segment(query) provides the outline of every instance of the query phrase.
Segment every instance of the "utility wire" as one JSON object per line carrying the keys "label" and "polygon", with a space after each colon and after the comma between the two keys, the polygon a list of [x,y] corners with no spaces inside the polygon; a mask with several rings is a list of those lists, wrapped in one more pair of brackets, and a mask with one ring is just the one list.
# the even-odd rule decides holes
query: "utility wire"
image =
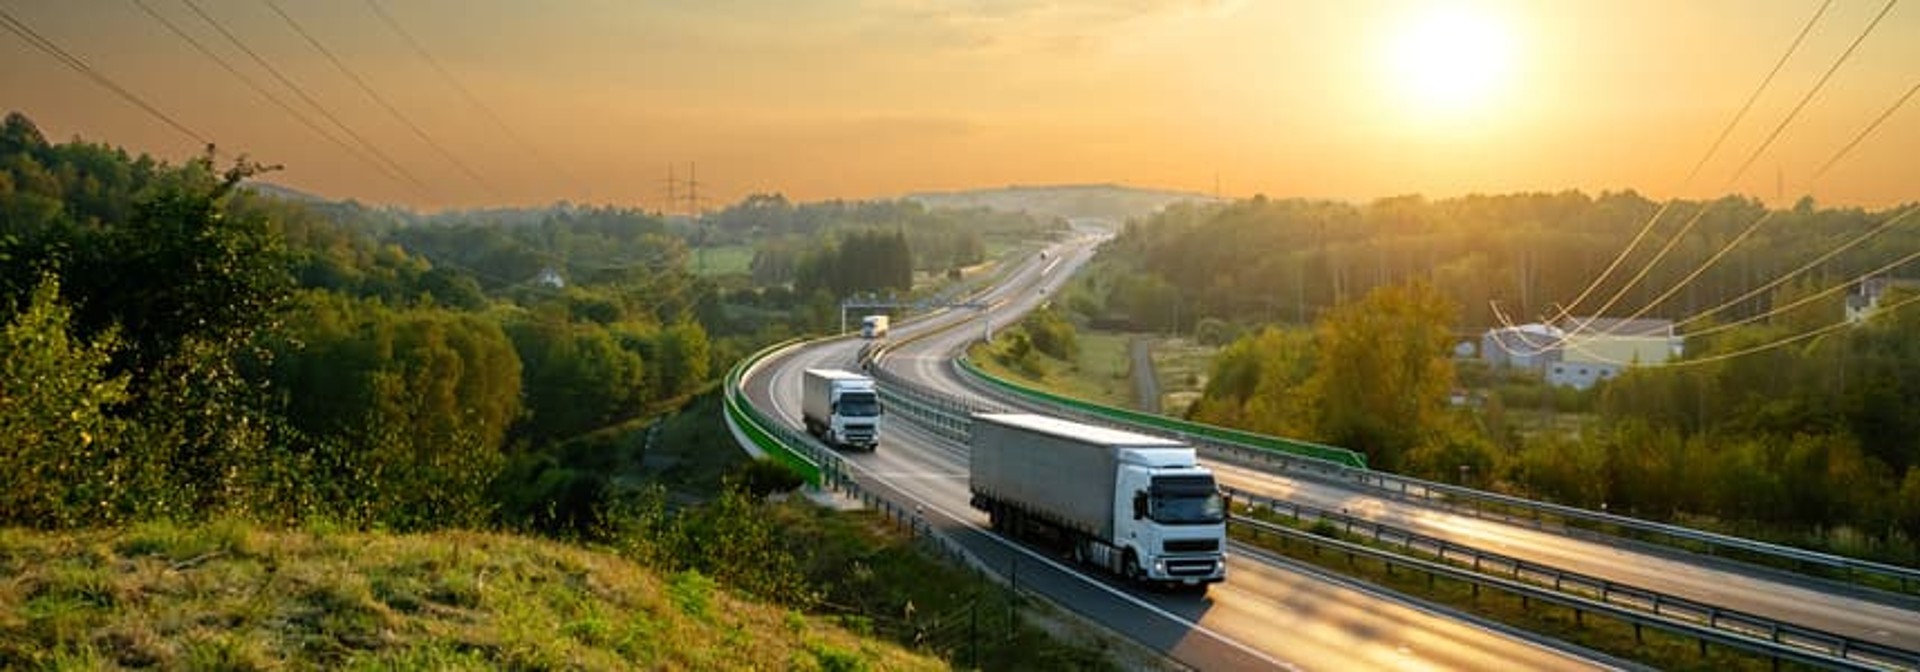
{"label": "utility wire", "polygon": [[1683,184],[1690,184],[1711,158],[1720,148],[1735,127],[1746,115],[1797,50],[1814,27],[1819,19],[1833,5],[1833,0],[1825,0],[1803,27],[1796,37],[1756,88],[1733,118],[1723,129],[1714,142],[1688,175]]}
{"label": "utility wire", "polygon": [[[1737,180],[1753,162],[1780,134],[1850,57],[1861,43],[1869,36],[1898,0],[1889,0],[1883,8],[1805,94],[1732,177],[1729,184]],[[1631,315],[1628,319],[1639,317],[1674,295],[1705,272],[1775,215],[1778,211],[1768,210],[1677,283]],[[1649,264],[1647,270],[1660,261],[1678,242],[1707,209],[1703,209],[1681,229]],[[1834,156],[1836,160],[1845,156],[1851,148],[1879,125],[1877,120]],[[1628,286],[1638,282],[1645,274],[1644,269]]]}
{"label": "utility wire", "polygon": [[[1771,85],[1784,66],[1798,50],[1807,36],[1834,2],[1826,0],[1807,20],[1799,32],[1768,73],[1758,84],[1743,105],[1728,122],[1682,183],[1680,190],[1686,190],[1706,164],[1717,154],[1726,139],[1750,111],[1753,105]],[[1564,304],[1558,316],[1548,318],[1548,322],[1566,318],[1609,278],[1645,238],[1655,225],[1674,204],[1675,200],[1667,200],[1649,219],[1614,259],[1571,302]],[[1704,214],[1703,210],[1682,229],[1688,228]],[[1594,311],[1596,316],[1605,311]]]}
{"label": "utility wire", "polygon": [[1829,295],[1833,294],[1904,265],[1920,258],[1920,251],[1915,251],[1893,261],[1791,302],[1774,307],[1766,312],[1731,322],[1713,326],[1687,333],[1689,338],[1714,334],[1784,313]]}
{"label": "utility wire", "polygon": [[228,61],[178,25],[154,9],[144,0],[130,0],[140,9],[175,35],[190,44],[193,48],[239,80],[252,92],[276,106],[305,127],[363,163],[398,183],[406,185],[400,176],[316,123],[307,116],[236,68]]}
{"label": "utility wire", "polygon": [[[1665,367],[1694,366],[1727,360],[1774,349],[1827,334],[1852,325],[1851,321],[1843,320],[1791,336],[1734,351],[1696,358],[1671,361],[1659,365]],[[1920,292],[1914,295],[1878,309],[1875,314],[1887,314],[1920,300]]]}
{"label": "utility wire", "polygon": [[409,129],[421,140],[496,198],[505,200],[500,191],[428,134],[380,94],[289,14],[281,8],[276,0],[266,0],[265,5],[284,20],[288,26],[303,38],[358,87],[397,120]]}
{"label": "utility wire", "polygon": [[417,189],[434,200],[439,200],[436,192],[371,142],[343,122],[303,88],[286,76],[229,30],[222,23],[199,6],[196,0],[181,0],[188,8],[283,85],[293,92],[323,117],[344,132],[368,152],[405,179]]}
{"label": "utility wire", "polygon": [[1677,328],[1696,322],[1721,311],[1751,299],[1784,283],[1794,277],[1883,232],[1908,217],[1920,212],[1920,205],[1914,205],[1885,220],[1880,224],[1793,270],[1779,276],[1772,281],[1757,287],[1720,305],[1674,323]]}
{"label": "utility wire", "polygon": [[1863,140],[1891,116],[1920,90],[1920,81],[1913,86],[1866,127],[1846,145],[1823,164],[1814,174],[1810,181],[1817,181],[1822,177],[1838,162],[1849,153]]}
{"label": "utility wire", "polygon": [[1899,1],[1889,0],[1886,4],[1845,50],[1802,97],[1766,138],[1747,158],[1727,181],[1729,186],[1736,182],[1780,135],[1855,51],[1860,44],[1870,35],[1881,21]]}
{"label": "utility wire", "polygon": [[212,153],[216,145],[206,136],[188,127],[87,64],[3,9],[0,9],[0,24],[32,46],[44,52],[102,87],[107,89],[176,131],[202,144]]}
{"label": "utility wire", "polygon": [[585,184],[563,165],[554,161],[510,126],[489,106],[484,103],[445,68],[424,46],[375,0],[365,0],[367,4],[380,19],[391,29],[452,88],[458,92],[469,105],[479,111],[511,140],[541,162],[550,170],[572,184],[579,185]]}

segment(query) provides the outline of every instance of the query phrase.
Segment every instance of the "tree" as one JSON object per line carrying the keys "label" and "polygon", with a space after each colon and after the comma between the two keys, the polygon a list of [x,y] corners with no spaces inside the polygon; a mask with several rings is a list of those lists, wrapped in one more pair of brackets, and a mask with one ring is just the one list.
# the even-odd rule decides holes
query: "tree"
{"label": "tree", "polygon": [[106,369],[117,339],[110,331],[88,344],[70,334],[70,310],[60,301],[58,279],[48,276],[33,293],[31,302],[0,331],[0,471],[8,474],[8,486],[0,489],[0,525],[63,527],[114,523],[126,516],[133,503],[122,439],[126,423],[109,412],[128,399],[126,376],[108,376]]}
{"label": "tree", "polygon": [[1388,470],[1401,466],[1401,457],[1439,431],[1455,380],[1449,355],[1454,308],[1432,286],[1419,282],[1376,288],[1359,301],[1337,307],[1316,324],[1317,368],[1307,384],[1314,403],[1317,434],[1327,442],[1367,453],[1371,464]]}

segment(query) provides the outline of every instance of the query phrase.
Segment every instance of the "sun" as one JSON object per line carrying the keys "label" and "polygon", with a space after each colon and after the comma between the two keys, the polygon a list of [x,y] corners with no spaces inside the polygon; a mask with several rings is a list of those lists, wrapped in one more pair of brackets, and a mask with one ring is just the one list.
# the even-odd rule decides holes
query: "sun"
{"label": "sun", "polygon": [[1514,65],[1511,33],[1498,15],[1477,5],[1462,3],[1433,3],[1403,15],[1387,42],[1386,61],[1390,86],[1413,107],[1416,114],[1456,114],[1477,111],[1495,103]]}

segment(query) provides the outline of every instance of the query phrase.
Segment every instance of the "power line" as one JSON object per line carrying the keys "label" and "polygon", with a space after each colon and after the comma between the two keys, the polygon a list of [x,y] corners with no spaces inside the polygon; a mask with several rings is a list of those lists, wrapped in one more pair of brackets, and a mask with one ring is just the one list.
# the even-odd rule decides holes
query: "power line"
{"label": "power line", "polygon": [[317,50],[331,63],[392,116],[413,132],[417,137],[468,176],[496,198],[504,200],[502,193],[495,187],[429,135],[381,95],[279,6],[277,0],[267,0],[266,6],[285,21],[291,28]]}
{"label": "power line", "polygon": [[1731,322],[1712,326],[1685,334],[1689,338],[1717,333],[1765,319],[1791,310],[1816,300],[1890,271],[1920,258],[1920,251],[1915,251],[1893,261],[1822,290],[1783,305],[1775,306],[1768,311]]}
{"label": "power line", "polygon": [[[1729,180],[1729,184],[1737,180],[1753,162],[1780,134],[1796,117],[1872,32],[1888,12],[1897,4],[1898,0],[1889,0],[1883,8],[1805,94],[1740,167]],[[1775,215],[1777,211],[1768,210],[1675,285],[1633,314],[1629,319],[1643,315],[1696,279]],[[1703,207],[1701,212],[1688,222],[1648,265],[1647,270],[1660,261],[1664,256],[1708,209]],[[1884,119],[1884,114],[1833,157],[1835,161],[1843,157]],[[1645,270],[1632,281],[1636,282],[1645,275]],[[1899,107],[1897,102],[1886,114]],[[1907,99],[1903,95],[1899,104]]]}
{"label": "power line", "polygon": [[389,13],[374,0],[365,0],[373,12],[390,28],[451,87],[457,91],[470,106],[478,110],[511,140],[563,178],[574,184],[585,185],[563,165],[552,160],[536,146],[529,142],[502,119],[494,110],[475,95],[455,77],[408,31]]}
{"label": "power line", "polygon": [[1676,328],[1692,323],[1753,298],[1784,283],[1788,280],[1881,233],[1908,217],[1920,212],[1920,204],[1907,208],[1895,215],[1886,219],[1880,224],[1793,270],[1783,274],[1771,281],[1753,289],[1720,305],[1674,323]]}
{"label": "power line", "polygon": [[1731,132],[1750,110],[1810,33],[1820,18],[1833,5],[1833,0],[1825,0],[1804,25],[1796,37],[1727,125],[1688,175],[1684,184],[1690,184],[1711,158],[1720,148]]}
{"label": "power line", "polygon": [[82,60],[59,46],[4,10],[0,8],[0,24],[32,46],[46,53],[92,81],[115,94],[173,129],[205,146],[211,154],[214,150],[214,143],[206,136],[188,127],[87,64]]}
{"label": "power line", "polygon": [[1745,172],[1779,136],[1855,51],[1860,44],[1870,35],[1881,21],[1899,1],[1889,0],[1882,9],[1804,95],[1758,147],[1746,158],[1726,184],[1731,185],[1741,177]]}
{"label": "power line", "polygon": [[[1797,35],[1767,74],[1757,85],[1745,103],[1725,125],[1717,137],[1690,172],[1679,188],[1683,191],[1688,188],[1701,170],[1717,153],[1729,135],[1745,117],[1755,103],[1771,85],[1780,71],[1802,44],[1807,36],[1832,4],[1832,0],[1826,0],[1807,20]],[[1571,302],[1564,305],[1559,316],[1548,319],[1551,321],[1566,318],[1611,276],[1674,204],[1675,200],[1667,200],[1640,229],[1621,251]],[[1689,228],[1705,213],[1703,209],[1682,228]]]}
{"label": "power line", "polygon": [[280,83],[292,91],[319,114],[344,132],[367,151],[432,199],[440,200],[436,192],[371,142],[343,122],[304,89],[281,72],[197,4],[196,0],[181,0],[190,10],[271,75]]}
{"label": "power line", "polygon": [[404,179],[326,130],[302,113],[242,72],[195,37],[154,9],[144,0],[131,0],[136,6],[171,32],[185,41],[201,54],[213,61],[244,84],[252,92],[273,104],[316,134],[329,141],[358,160],[398,183],[404,184]]}
{"label": "power line", "polygon": [[[1672,361],[1661,364],[1662,367],[1693,366],[1722,361],[1774,349],[1820,336],[1850,326],[1852,322],[1843,320],[1791,336],[1733,351],[1696,358]],[[1881,308],[1876,312],[1889,313],[1920,300],[1920,293]]]}
{"label": "power line", "polygon": [[1816,181],[1845,156],[1851,152],[1861,141],[1875,130],[1918,92],[1920,92],[1920,82],[1917,83],[1885,110],[1848,143],[1817,170],[1810,181]]}

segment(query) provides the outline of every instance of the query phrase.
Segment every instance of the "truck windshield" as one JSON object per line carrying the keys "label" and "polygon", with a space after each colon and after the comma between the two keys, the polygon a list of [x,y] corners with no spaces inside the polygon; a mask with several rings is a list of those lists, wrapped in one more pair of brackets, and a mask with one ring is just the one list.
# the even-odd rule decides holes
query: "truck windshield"
{"label": "truck windshield", "polygon": [[1225,520],[1224,502],[1211,476],[1169,476],[1154,478],[1150,487],[1148,510],[1149,517],[1154,521],[1165,524],[1217,524]]}
{"label": "truck windshield", "polygon": [[880,406],[876,395],[865,393],[858,394],[847,394],[841,397],[837,410],[838,415],[848,417],[859,417],[876,416],[880,414]]}
{"label": "truck windshield", "polygon": [[1216,524],[1224,521],[1224,502],[1218,492],[1200,496],[1180,495],[1163,495],[1150,498],[1149,517],[1154,521],[1165,524]]}

